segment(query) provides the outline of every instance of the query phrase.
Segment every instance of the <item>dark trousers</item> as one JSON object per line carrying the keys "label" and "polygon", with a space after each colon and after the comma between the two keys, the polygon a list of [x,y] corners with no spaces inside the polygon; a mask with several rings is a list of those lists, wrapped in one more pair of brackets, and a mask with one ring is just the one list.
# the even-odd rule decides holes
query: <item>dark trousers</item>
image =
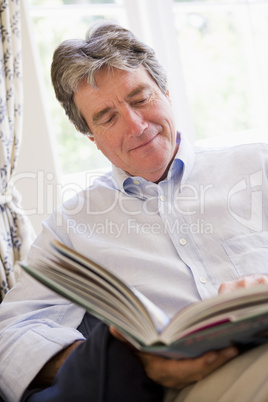
{"label": "dark trousers", "polygon": [[87,341],[79,345],[69,356],[59,371],[51,387],[41,390],[27,390],[24,394],[21,402],[137,402],[162,402],[164,392],[163,388],[152,381],[147,377],[143,368],[139,361],[128,346],[117,340],[110,334],[107,326],[88,314],[86,314],[83,321],[78,329],[86,336]]}

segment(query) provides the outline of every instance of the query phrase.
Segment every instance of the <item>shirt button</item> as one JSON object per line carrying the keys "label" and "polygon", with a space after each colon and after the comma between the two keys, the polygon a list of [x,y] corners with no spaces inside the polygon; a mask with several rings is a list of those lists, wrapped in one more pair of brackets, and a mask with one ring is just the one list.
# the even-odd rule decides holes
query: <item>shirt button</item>
{"label": "shirt button", "polygon": [[135,179],[133,180],[133,184],[138,185],[140,184],[139,180]]}
{"label": "shirt button", "polygon": [[166,202],[166,197],[163,195],[161,195],[160,198],[160,200],[164,202],[165,200]]}
{"label": "shirt button", "polygon": [[206,278],[204,277],[200,277],[200,282],[203,284],[207,283],[206,282]]}
{"label": "shirt button", "polygon": [[185,238],[181,238],[179,242],[180,242],[181,245],[186,245],[187,242]]}

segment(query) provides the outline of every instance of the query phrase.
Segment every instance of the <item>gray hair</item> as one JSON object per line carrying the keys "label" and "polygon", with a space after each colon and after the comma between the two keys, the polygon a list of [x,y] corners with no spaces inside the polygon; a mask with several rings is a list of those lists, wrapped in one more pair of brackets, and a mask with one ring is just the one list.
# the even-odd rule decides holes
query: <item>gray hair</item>
{"label": "gray hair", "polygon": [[108,67],[115,68],[127,71],[132,71],[141,66],[145,68],[164,94],[167,90],[167,76],[165,71],[158,61],[152,48],[146,45],[135,37],[132,32],[114,23],[102,21],[94,24],[88,32],[85,40],[65,40],[55,51],[53,57],[51,68],[51,77],[56,97],[63,107],[67,116],[79,131],[90,136],[93,136],[84,118],[75,104],[74,99],[74,94],[78,89],[79,83],[85,80],[93,87],[96,88],[96,84],[95,77],[97,72],[104,67]]}

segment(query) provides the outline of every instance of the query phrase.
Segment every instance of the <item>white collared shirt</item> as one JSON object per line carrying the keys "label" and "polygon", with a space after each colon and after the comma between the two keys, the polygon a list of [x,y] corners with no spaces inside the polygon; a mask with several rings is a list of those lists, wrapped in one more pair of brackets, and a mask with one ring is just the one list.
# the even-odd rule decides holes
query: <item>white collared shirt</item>
{"label": "white collared shirt", "polygon": [[[32,248],[28,260],[34,261],[47,246],[51,238],[56,238],[111,270],[131,285],[137,288],[171,316],[190,303],[216,295],[222,282],[256,272],[268,273],[268,178],[268,146],[263,144],[243,145],[218,149],[198,149],[194,150],[182,137],[179,149],[166,179],[157,184],[149,182],[140,177],[132,177],[114,166],[112,172],[96,180],[94,184],[60,206],[50,218],[44,222],[44,229]],[[1,332],[0,361],[5,370],[0,371],[0,386],[6,401],[17,401],[30,381],[49,358],[63,347],[82,337],[76,330],[85,312],[23,274],[18,285],[10,291],[0,307],[0,327]]]}

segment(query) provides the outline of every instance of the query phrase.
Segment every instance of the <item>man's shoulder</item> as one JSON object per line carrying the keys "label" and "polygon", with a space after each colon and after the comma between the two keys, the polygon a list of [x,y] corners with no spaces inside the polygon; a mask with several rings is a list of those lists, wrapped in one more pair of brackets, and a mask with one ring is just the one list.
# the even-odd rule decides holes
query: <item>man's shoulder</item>
{"label": "man's shoulder", "polygon": [[224,156],[222,157],[231,156],[244,158],[249,156],[251,157],[259,157],[262,155],[263,157],[268,156],[268,143],[262,142],[252,142],[250,143],[242,143],[234,145],[217,146],[213,145],[209,146],[202,146],[198,145],[195,147],[195,151],[196,155],[204,155],[208,156],[211,155],[217,157]]}
{"label": "man's shoulder", "polygon": [[94,173],[93,174],[89,173],[89,180],[87,184],[84,188],[80,188],[74,189],[71,196],[63,200],[58,206],[57,211],[60,212],[63,210],[67,212],[70,211],[77,210],[82,211],[86,206],[90,205],[96,209],[97,207],[105,202],[110,202],[109,200],[114,197],[114,193],[117,192],[118,188],[116,181],[113,176],[111,172],[106,173],[98,176]]}
{"label": "man's shoulder", "polygon": [[210,177],[214,177],[225,176],[227,181],[232,177],[238,177],[238,175],[251,175],[257,171],[268,171],[268,143],[246,143],[232,146],[214,147],[198,147],[196,150],[195,166],[194,171],[200,175],[201,171]]}

